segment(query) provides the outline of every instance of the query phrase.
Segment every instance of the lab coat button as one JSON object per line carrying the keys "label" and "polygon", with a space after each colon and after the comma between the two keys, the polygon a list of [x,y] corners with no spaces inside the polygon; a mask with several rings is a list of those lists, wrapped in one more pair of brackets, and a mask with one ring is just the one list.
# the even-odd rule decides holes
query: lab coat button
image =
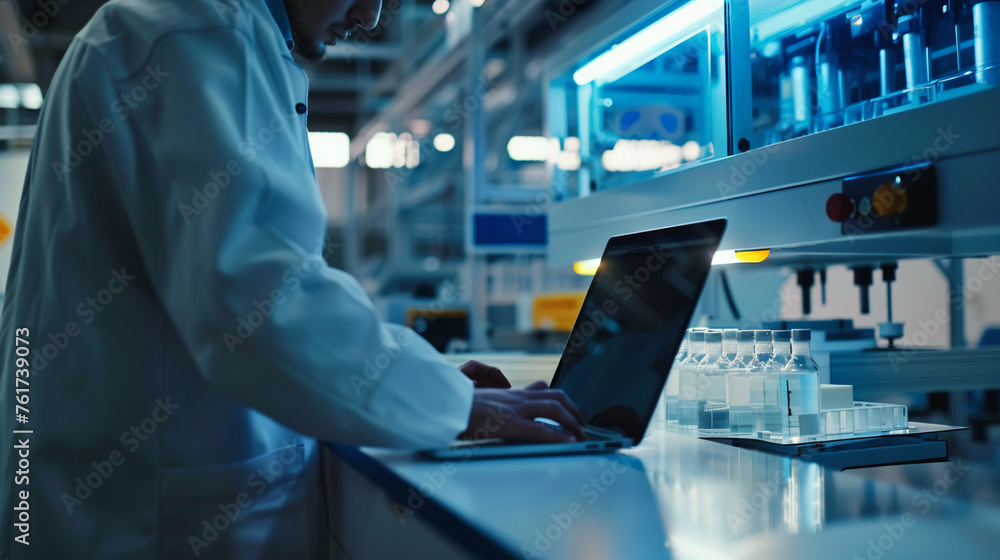
{"label": "lab coat button", "polygon": [[301,115],[301,114],[305,114],[307,111],[307,107],[306,105],[302,103],[298,103],[295,107],[296,112]]}

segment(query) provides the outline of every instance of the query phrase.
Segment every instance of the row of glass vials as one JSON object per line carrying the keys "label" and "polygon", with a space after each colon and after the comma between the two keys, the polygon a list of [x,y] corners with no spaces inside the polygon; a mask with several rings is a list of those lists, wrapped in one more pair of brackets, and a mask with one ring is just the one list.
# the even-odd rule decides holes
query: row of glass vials
{"label": "row of glass vials", "polygon": [[711,437],[752,436],[783,439],[822,434],[824,430],[821,421],[819,370],[810,353],[811,332],[807,329],[777,330],[697,329],[689,329],[672,366],[670,376],[679,378],[678,384],[669,383],[665,397],[667,422],[676,424],[683,428],[697,429],[699,435]]}
{"label": "row of glass vials", "polygon": [[818,366],[811,357],[810,330],[716,330],[695,328],[688,331],[671,369],[670,380],[679,379],[678,383],[668,383],[664,399],[667,422],[698,431],[700,437],[752,437],[773,440],[818,436],[838,438],[879,433],[908,428],[908,413],[906,405],[860,402],[838,398],[823,406]]}

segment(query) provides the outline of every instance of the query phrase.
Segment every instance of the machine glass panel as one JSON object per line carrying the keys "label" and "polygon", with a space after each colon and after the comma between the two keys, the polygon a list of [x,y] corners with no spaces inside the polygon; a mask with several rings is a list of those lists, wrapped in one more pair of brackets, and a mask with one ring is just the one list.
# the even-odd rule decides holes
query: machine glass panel
{"label": "machine glass panel", "polygon": [[879,1],[863,0],[749,0],[754,139],[752,145],[757,147],[885,115],[997,85],[1000,80],[1000,1],[962,0]]}
{"label": "machine glass panel", "polygon": [[676,2],[623,34],[574,66],[571,71],[555,80],[549,87],[549,107],[559,106],[562,110],[550,112],[550,132],[561,139],[568,149],[579,150],[579,168],[556,165],[555,184],[571,196],[633,183],[696,162],[726,154],[726,121],[725,12],[722,0],[697,0],[693,2]]}

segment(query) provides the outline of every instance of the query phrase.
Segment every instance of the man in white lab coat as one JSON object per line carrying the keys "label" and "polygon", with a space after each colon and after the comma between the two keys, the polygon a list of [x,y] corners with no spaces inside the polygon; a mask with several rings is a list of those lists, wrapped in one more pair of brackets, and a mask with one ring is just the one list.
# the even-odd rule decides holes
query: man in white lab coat
{"label": "man in white lab coat", "polygon": [[[529,421],[536,416],[550,416],[578,431],[578,413],[561,393],[541,388],[523,391],[477,389],[411,330],[382,323],[359,285],[346,273],[328,267],[320,256],[326,223],[306,141],[307,81],[288,49],[312,59],[356,28],[376,25],[380,0],[112,0],[74,40],[54,78],[43,109],[22,196],[2,317],[0,516],[0,558],[315,558],[322,531],[316,440],[417,448],[444,445],[461,432],[557,441],[566,437]],[[481,366],[464,367],[469,378],[490,373]]]}

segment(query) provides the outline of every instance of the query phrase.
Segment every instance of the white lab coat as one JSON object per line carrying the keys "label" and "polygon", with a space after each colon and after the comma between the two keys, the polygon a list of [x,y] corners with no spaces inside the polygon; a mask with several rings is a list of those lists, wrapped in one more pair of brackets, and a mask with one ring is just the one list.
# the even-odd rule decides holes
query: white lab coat
{"label": "white lab coat", "polygon": [[[346,273],[327,267],[321,257],[326,221],[308,150],[304,116],[295,107],[308,102],[306,74],[283,49],[278,29],[262,0],[115,0],[106,5],[72,43],[48,93],[24,186],[2,316],[0,412],[0,558],[235,558],[310,558],[321,533],[316,439],[368,445],[423,447],[445,444],[466,427],[472,399],[472,384],[411,330],[382,323],[360,286]],[[26,329],[31,355],[30,386],[15,380],[15,329]],[[16,526],[23,490],[29,493],[28,547],[16,541],[23,529]],[[28,423],[15,421],[15,389],[29,387]],[[21,452],[30,463],[26,477],[16,484]]]}

